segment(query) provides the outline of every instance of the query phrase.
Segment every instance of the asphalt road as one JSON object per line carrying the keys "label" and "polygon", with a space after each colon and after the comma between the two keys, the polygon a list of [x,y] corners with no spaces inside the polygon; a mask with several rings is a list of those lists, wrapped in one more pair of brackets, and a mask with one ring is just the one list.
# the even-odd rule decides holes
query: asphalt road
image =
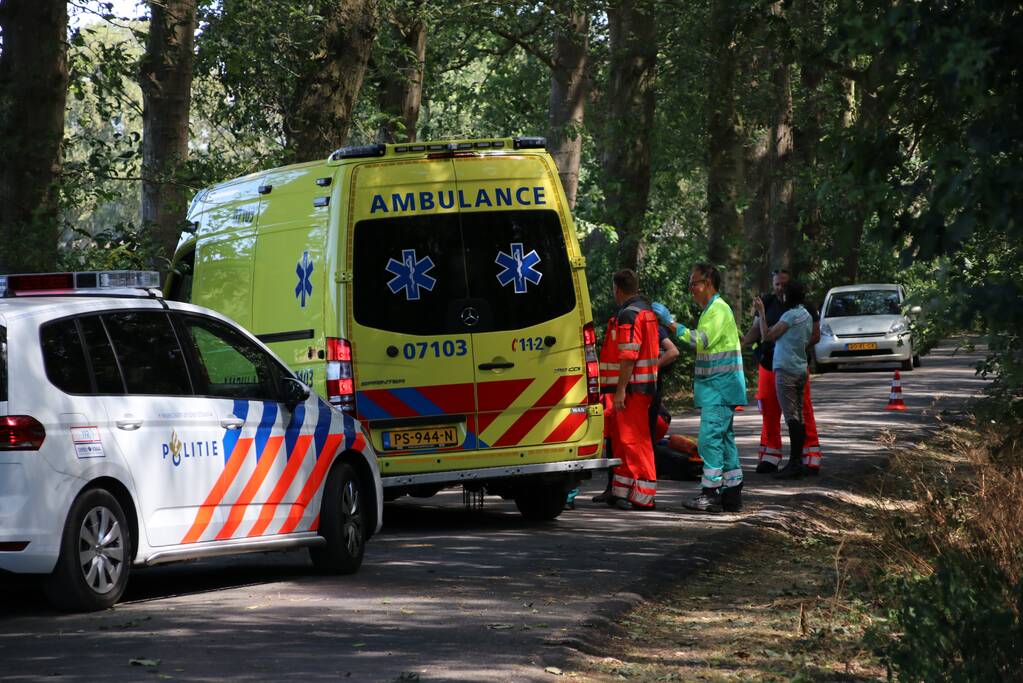
{"label": "asphalt road", "polygon": [[[371,541],[362,570],[356,576],[339,578],[315,575],[304,552],[191,562],[136,571],[125,602],[102,614],[64,615],[51,611],[32,582],[0,578],[0,680],[100,679],[275,680],[285,679],[379,681],[514,681],[554,679],[544,668],[549,652],[585,633],[608,600],[633,598],[651,573],[670,571],[673,563],[691,560],[728,542],[728,530],[752,515],[783,514],[790,496],[843,488],[883,458],[879,435],[889,431],[901,441],[913,441],[936,426],[935,413],[956,411],[985,385],[971,369],[982,354],[957,352],[949,342],[925,358],[923,367],[901,376],[907,412],[885,412],[892,368],[835,373],[814,378],[813,392],[824,457],[822,476],[787,484],[753,474],[761,420],[754,404],[736,416],[736,432],[746,474],[745,512],[738,515],[702,515],[682,511],[681,501],[695,494],[697,483],[660,482],[656,512],[621,512],[589,501],[604,480],[588,482],[576,508],[550,524],[528,525],[509,502],[488,498],[482,510],[465,510],[460,491],[421,501],[407,499],[385,507],[385,530]],[[695,434],[698,417],[694,414],[675,420],[672,431]]]}

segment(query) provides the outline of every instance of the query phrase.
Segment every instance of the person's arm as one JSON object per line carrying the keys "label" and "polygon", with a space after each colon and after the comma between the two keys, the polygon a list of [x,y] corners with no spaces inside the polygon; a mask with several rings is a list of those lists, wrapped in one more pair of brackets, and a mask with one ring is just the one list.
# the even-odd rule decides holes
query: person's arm
{"label": "person's arm", "polygon": [[632,359],[620,358],[619,379],[614,398],[614,408],[617,410],[624,410],[626,401],[626,388],[631,380],[634,367],[637,359]]}
{"label": "person's arm", "polygon": [[760,339],[760,331],[758,319],[755,318],[746,334],[741,339],[741,346],[744,348],[749,346]]}
{"label": "person's arm", "polygon": [[658,360],[658,368],[660,369],[666,367],[674,362],[679,357],[680,353],[676,345],[670,339],[666,338],[661,340],[660,346],[661,350]]}
{"label": "person's arm", "polygon": [[767,329],[766,321],[761,317],[760,327],[761,329],[761,335],[764,340],[769,342],[777,339],[785,333],[789,328],[789,324],[783,321],[779,321],[769,329]]}
{"label": "person's arm", "polygon": [[814,320],[813,325],[811,337],[809,342],[810,346],[816,344],[820,339],[820,324],[819,320]]}

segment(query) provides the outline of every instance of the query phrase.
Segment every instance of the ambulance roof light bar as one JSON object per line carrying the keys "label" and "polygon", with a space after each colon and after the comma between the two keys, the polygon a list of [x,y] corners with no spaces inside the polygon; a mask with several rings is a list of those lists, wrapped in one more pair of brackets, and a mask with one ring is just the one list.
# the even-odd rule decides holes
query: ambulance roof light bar
{"label": "ambulance roof light bar", "polygon": [[328,160],[333,161],[350,158],[358,158],[381,157],[386,153],[386,145],[382,144],[372,144],[367,145],[342,147],[331,154]]}
{"label": "ambulance roof light bar", "polygon": [[112,293],[111,290],[139,290],[145,290],[148,296],[160,296],[159,290],[160,282],[159,273],[152,271],[112,270],[108,271],[44,273],[0,275],[0,297],[27,296],[34,295],[95,294]]}

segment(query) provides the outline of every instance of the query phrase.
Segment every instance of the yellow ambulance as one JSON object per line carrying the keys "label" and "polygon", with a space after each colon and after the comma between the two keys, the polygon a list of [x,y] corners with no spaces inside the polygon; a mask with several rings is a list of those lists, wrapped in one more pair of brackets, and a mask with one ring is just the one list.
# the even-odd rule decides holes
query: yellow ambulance
{"label": "yellow ambulance", "polygon": [[190,230],[182,237],[167,290],[169,296],[216,309],[250,329],[332,405],[363,420],[377,454],[386,497],[429,496],[450,485],[514,499],[521,513],[529,519],[554,519],[562,509],[566,492],[594,471],[615,464],[602,456],[603,424],[593,323],[582,255],[555,166],[541,138],[518,137],[345,147],[326,159],[248,175],[198,192],[189,211]]}

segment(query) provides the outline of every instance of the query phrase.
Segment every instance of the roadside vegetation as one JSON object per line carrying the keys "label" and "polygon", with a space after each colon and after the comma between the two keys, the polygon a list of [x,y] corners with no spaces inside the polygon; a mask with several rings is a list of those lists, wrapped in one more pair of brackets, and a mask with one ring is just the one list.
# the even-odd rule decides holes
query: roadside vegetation
{"label": "roadside vegetation", "polygon": [[944,424],[936,436],[921,444],[882,443],[892,451],[887,468],[869,483],[853,484],[854,489],[802,501],[786,522],[762,522],[754,541],[737,548],[733,557],[684,580],[657,600],[640,606],[620,618],[606,657],[589,657],[574,675],[585,680],[944,681],[1014,681],[1023,678],[1023,534],[1023,426],[1013,412],[989,400],[964,419]]}

